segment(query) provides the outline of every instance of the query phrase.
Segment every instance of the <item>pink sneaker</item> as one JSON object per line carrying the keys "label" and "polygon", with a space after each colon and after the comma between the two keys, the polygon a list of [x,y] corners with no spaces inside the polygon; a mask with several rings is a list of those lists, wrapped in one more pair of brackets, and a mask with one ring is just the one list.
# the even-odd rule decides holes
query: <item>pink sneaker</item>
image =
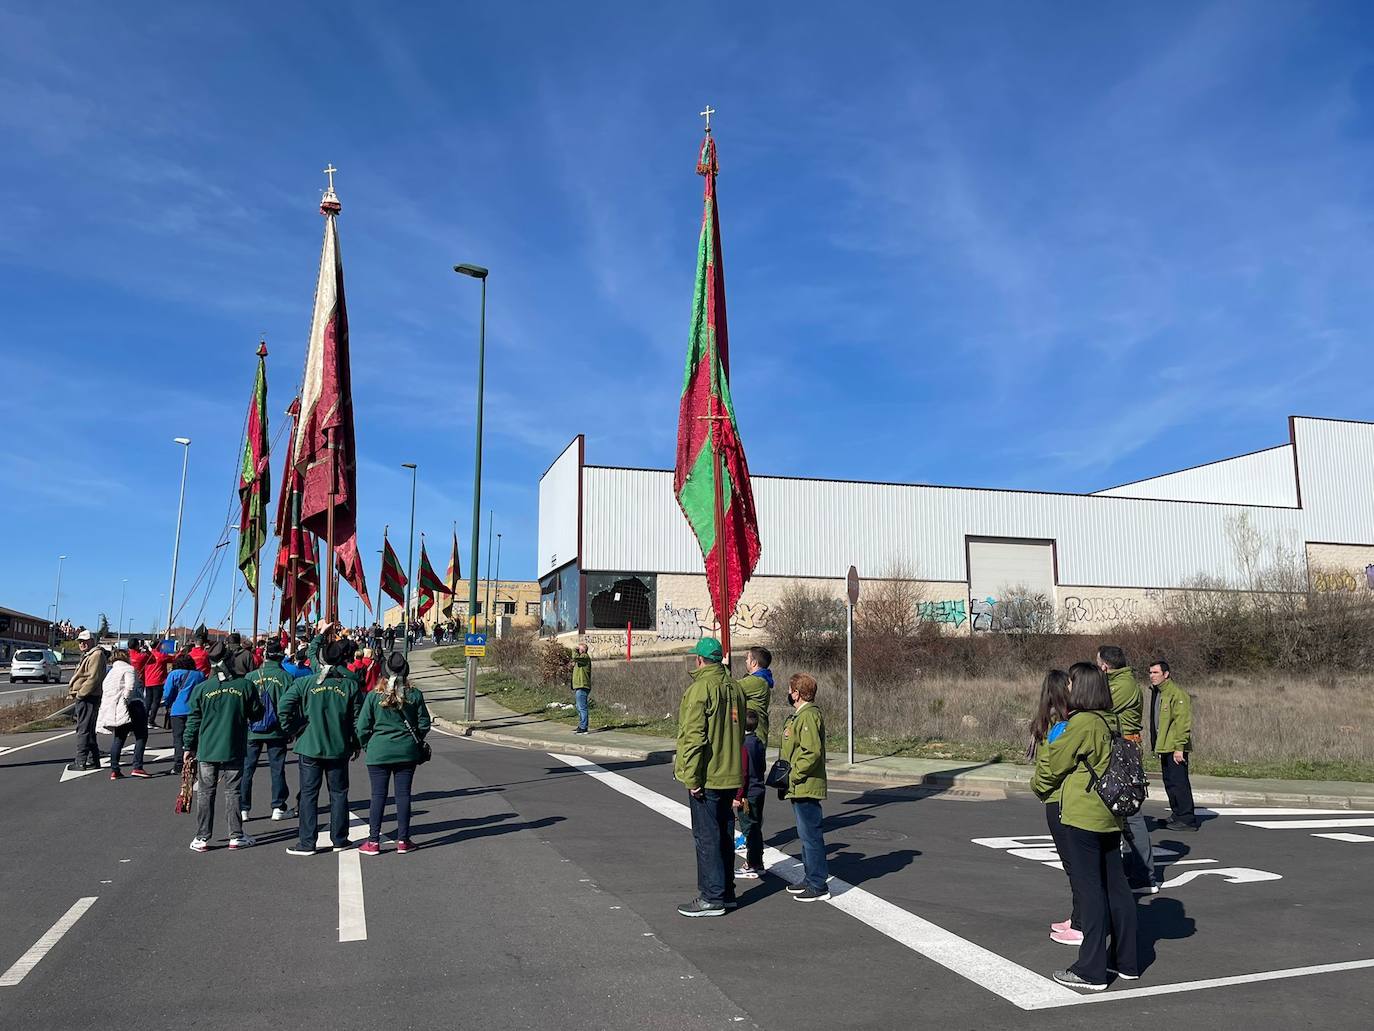
{"label": "pink sneaker", "polygon": [[396,851],[399,854],[406,854],[416,850],[417,846],[409,839],[402,839],[397,842]]}
{"label": "pink sneaker", "polygon": [[1071,919],[1053,923],[1050,925],[1051,931],[1061,932],[1070,930],[1072,927]]}
{"label": "pink sneaker", "polygon": [[381,851],[379,843],[371,841],[365,841],[359,847],[358,851],[364,855],[379,855]]}
{"label": "pink sneaker", "polygon": [[1081,931],[1074,930],[1070,928],[1066,930],[1051,932],[1049,936],[1051,940],[1061,944],[1077,947],[1082,943],[1084,937]]}

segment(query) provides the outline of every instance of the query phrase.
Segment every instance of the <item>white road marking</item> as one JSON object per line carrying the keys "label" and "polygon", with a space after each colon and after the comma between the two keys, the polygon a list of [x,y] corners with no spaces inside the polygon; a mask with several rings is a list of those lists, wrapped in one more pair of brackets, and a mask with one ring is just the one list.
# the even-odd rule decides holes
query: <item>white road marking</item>
{"label": "white road marking", "polygon": [[1315,830],[1360,827],[1374,827],[1374,819],[1330,819],[1326,820],[1255,821],[1238,821],[1240,825],[1266,829],[1292,829]]}
{"label": "white road marking", "polygon": [[1179,887],[1200,877],[1212,875],[1221,877],[1225,882],[1233,884],[1281,880],[1283,875],[1246,868],[1217,868],[1213,869],[1186,871],[1160,885],[1161,889],[1167,889]]}
{"label": "white road marking", "polygon": [[67,737],[76,735],[74,730],[59,734],[37,741],[31,742],[21,745],[0,749],[0,756],[9,754],[26,749],[41,745]]}
{"label": "white road marking", "polygon": [[[110,757],[106,755],[100,759],[100,764],[97,768],[83,771],[75,771],[64,767],[60,777],[60,783],[81,778],[110,768]],[[172,747],[164,749],[146,749],[144,758],[145,766],[150,763],[169,759],[176,753]]]}
{"label": "white road marking", "polygon": [[97,899],[97,897],[85,897],[80,899],[22,956],[0,977],[0,987],[11,987],[20,984],[28,974],[47,954]]}
{"label": "white road marking", "polygon": [[[840,879],[830,879],[831,906],[850,915],[901,944],[1025,1010],[1073,1004],[1078,998],[1077,993],[875,896]],[[580,757],[551,753],[553,757],[683,826],[690,828],[690,811],[685,804],[670,799]],[[769,871],[796,885],[803,879],[802,863],[772,847],[765,849],[764,862]]]}
{"label": "white road marking", "polygon": [[1322,838],[1344,842],[1353,843],[1361,843],[1374,842],[1374,836],[1352,833],[1317,833],[1312,835],[1313,837]]}
{"label": "white road marking", "polygon": [[[1028,1011],[1171,994],[1327,973],[1374,968],[1374,959],[1368,959],[1112,991],[1101,994],[1081,994],[1054,982],[843,881],[832,876],[830,904],[950,970]],[[581,757],[549,753],[552,757],[584,773],[690,830],[690,812],[687,807]],[[770,846],[764,850],[767,871],[796,885],[803,879],[802,863]],[[1192,872],[1240,875],[1240,881],[1277,876],[1265,872],[1234,868]],[[1048,836],[1024,836],[1019,838],[978,839],[980,844],[1000,839],[1003,849],[1031,844]],[[1210,860],[1177,860],[1181,863],[1204,863]]]}
{"label": "white road marking", "polygon": [[367,933],[361,867],[361,855],[355,848],[339,853],[339,905],[338,914],[339,924],[338,933],[340,942],[367,940]]}
{"label": "white road marking", "polygon": [[1361,960],[1255,973],[1162,985],[1112,991],[1098,995],[1083,995],[1075,999],[1075,1004],[1086,1004],[1171,994],[1327,973],[1374,968],[1374,959]]}
{"label": "white road marking", "polygon": [[1244,816],[1254,817],[1271,816],[1326,816],[1367,814],[1371,812],[1367,810],[1349,809],[1280,808],[1272,807],[1265,808],[1225,807],[1210,808],[1200,807],[1196,809],[1196,815],[1231,816],[1235,817]]}

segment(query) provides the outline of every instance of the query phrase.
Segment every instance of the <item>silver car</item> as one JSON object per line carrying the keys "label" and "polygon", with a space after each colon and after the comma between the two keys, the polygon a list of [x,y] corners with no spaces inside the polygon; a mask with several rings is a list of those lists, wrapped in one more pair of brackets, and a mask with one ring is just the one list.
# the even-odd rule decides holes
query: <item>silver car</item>
{"label": "silver car", "polygon": [[39,680],[45,683],[60,683],[61,669],[59,661],[55,653],[46,649],[20,649],[15,651],[12,657],[10,671],[10,681],[17,684],[24,681]]}

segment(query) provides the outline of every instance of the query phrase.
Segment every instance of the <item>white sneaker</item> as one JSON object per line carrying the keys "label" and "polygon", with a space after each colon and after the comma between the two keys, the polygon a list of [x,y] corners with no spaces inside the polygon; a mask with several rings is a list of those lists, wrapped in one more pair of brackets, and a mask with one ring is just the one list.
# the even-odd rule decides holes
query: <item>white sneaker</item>
{"label": "white sneaker", "polygon": [[242,848],[250,847],[256,844],[255,839],[247,835],[241,835],[241,836],[230,839],[228,846],[229,850],[234,850]]}
{"label": "white sneaker", "polygon": [[209,844],[207,838],[195,837],[189,845],[189,849],[196,852],[205,852],[209,850]]}
{"label": "white sneaker", "polygon": [[245,822],[250,819],[250,811],[245,809],[240,809],[240,815],[241,821]]}
{"label": "white sneaker", "polygon": [[271,821],[281,821],[297,817],[297,810],[293,808],[277,808],[272,810],[271,817]]}

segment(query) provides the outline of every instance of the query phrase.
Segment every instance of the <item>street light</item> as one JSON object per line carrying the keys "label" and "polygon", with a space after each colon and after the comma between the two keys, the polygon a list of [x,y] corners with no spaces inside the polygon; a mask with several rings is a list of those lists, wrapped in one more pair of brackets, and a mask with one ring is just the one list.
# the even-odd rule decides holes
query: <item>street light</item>
{"label": "street light", "polygon": [[418,475],[416,463],[402,463],[402,467],[410,469],[412,473],[412,501],[411,505],[406,590],[406,597],[402,621],[403,639],[403,654],[408,658],[410,632],[409,631],[411,595],[412,588],[414,532],[414,520],[417,479]]}
{"label": "street light", "polygon": [[128,578],[122,579],[121,594],[121,600],[119,612],[119,618],[115,627],[115,636],[117,645],[119,634],[123,625],[123,619]]}
{"label": "street light", "polygon": [[174,614],[174,603],[180,538],[184,505],[184,500],[189,452],[190,439],[185,437],[176,437],[173,442],[183,447],[183,463],[174,546],[174,550],[168,599],[165,636],[170,639]]}
{"label": "street light", "polygon": [[[474,471],[472,536],[470,556],[469,609],[469,631],[476,631],[478,549],[480,542],[480,514],[481,474],[483,442],[483,404],[485,344],[485,313],[488,269],[470,264],[459,264],[454,266],[455,273],[478,279],[482,284],[479,332],[475,465]],[[465,721],[473,721],[475,714],[477,659],[469,656],[466,663],[465,704]]]}
{"label": "street light", "polygon": [[60,554],[56,582],[55,600],[53,607],[53,618],[50,625],[50,637],[49,648],[55,647],[57,630],[57,623],[59,618],[60,592],[62,569],[66,556]]}

